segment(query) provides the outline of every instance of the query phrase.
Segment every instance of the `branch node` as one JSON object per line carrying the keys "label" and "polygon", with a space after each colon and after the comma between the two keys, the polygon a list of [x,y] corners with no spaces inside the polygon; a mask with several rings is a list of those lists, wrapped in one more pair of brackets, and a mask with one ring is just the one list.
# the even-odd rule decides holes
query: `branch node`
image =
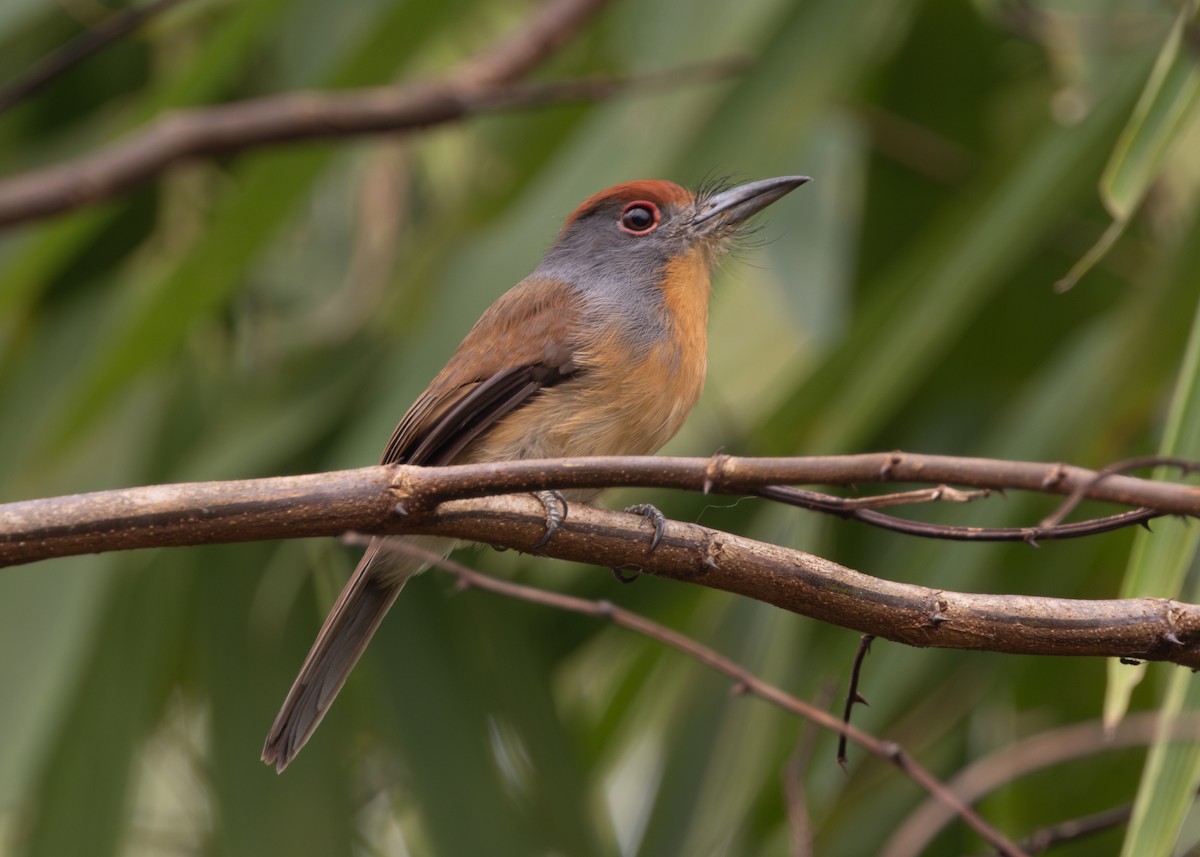
{"label": "branch node", "polygon": [[945,623],[952,620],[946,613],[948,608],[948,604],[941,592],[936,592],[931,595],[925,619],[927,625],[934,628],[938,628]]}
{"label": "branch node", "polygon": [[898,451],[892,451],[881,466],[879,472],[879,478],[882,480],[888,480],[891,476],[894,468],[903,462],[903,455]]}
{"label": "branch node", "polygon": [[1068,470],[1065,464],[1060,463],[1053,466],[1051,470],[1043,479],[1041,485],[1042,490],[1052,490],[1058,487],[1068,476]]}
{"label": "branch node", "polygon": [[715,532],[710,532],[705,540],[702,550],[699,565],[700,565],[699,572],[702,575],[719,569],[718,559],[723,547],[721,541]]}
{"label": "branch node", "polygon": [[725,464],[729,457],[723,453],[721,449],[717,449],[710,458],[705,470],[705,474],[702,486],[702,493],[708,495],[716,485],[722,482],[724,475],[723,471]]}

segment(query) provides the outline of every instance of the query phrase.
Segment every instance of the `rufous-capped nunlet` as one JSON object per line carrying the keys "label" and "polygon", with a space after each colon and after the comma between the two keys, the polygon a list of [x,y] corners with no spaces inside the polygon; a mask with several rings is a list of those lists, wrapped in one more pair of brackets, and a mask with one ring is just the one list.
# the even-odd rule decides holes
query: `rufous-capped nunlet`
{"label": "rufous-capped nunlet", "polygon": [[[437,465],[536,458],[653,454],[675,434],[700,396],[706,369],[706,333],[712,270],[716,259],[749,218],[810,179],[788,176],[693,192],[669,181],[645,180],[616,185],[587,199],[568,217],[553,246],[532,273],[504,294],[484,313],[443,368],[400,421],[382,456],[382,463]],[[281,772],[312,735],[406,581],[427,565],[385,547],[379,537],[371,543],[326,620],[266,738],[261,758]],[[432,537],[407,536],[428,549],[447,553],[452,542]],[[597,492],[575,492],[571,499],[585,502]]]}

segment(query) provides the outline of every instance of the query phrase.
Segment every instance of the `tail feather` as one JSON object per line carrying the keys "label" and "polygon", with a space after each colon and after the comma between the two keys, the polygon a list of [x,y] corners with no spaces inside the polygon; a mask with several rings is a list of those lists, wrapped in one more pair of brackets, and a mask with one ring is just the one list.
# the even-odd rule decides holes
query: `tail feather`
{"label": "tail feather", "polygon": [[262,753],[262,760],[281,773],[313,734],[407,580],[428,565],[424,562],[382,549],[383,540],[375,538],[344,588],[319,633],[266,738]]}

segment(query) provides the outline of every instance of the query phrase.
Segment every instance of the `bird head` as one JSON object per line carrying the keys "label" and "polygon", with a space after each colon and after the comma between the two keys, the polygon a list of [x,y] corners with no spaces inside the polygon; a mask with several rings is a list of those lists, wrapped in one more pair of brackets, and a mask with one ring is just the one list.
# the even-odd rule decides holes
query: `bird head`
{"label": "bird head", "polygon": [[588,198],[570,215],[536,273],[586,287],[623,291],[632,286],[653,286],[668,268],[690,259],[685,267],[694,268],[706,281],[714,260],[742,230],[752,216],[810,179],[801,175],[764,179],[729,187],[712,187],[695,192],[665,180],[641,180],[615,185]]}

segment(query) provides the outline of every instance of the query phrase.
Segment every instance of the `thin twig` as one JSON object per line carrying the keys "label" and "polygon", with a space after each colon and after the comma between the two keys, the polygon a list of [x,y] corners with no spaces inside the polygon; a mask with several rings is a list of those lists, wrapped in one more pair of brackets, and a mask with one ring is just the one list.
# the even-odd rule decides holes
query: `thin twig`
{"label": "thin twig", "polygon": [[[964,801],[973,805],[995,790],[1033,773],[1057,765],[1107,752],[1145,745],[1152,741],[1163,727],[1163,719],[1157,712],[1139,712],[1128,715],[1112,730],[1099,721],[1087,721],[1040,733],[997,749],[969,765],[951,779],[947,785]],[[924,852],[940,831],[954,817],[938,802],[927,800],[912,812],[892,834],[881,853],[883,857],[916,857]],[[1195,741],[1200,735],[1200,717],[1193,713],[1179,717],[1165,726],[1172,738],[1181,741]]]}
{"label": "thin twig", "polygon": [[144,6],[116,12],[95,26],[50,53],[24,73],[0,88],[0,115],[44,87],[86,59],[140,27],[148,21],[177,5],[182,0],[153,0]]}
{"label": "thin twig", "polygon": [[[759,497],[856,521],[885,530],[926,538],[961,541],[1022,541],[1035,546],[1040,541],[1061,540],[1095,535],[1149,522],[1163,513],[1148,509],[1137,509],[1072,523],[1048,526],[1044,523],[1034,527],[985,527],[936,524],[902,518],[861,507],[869,505],[873,497],[851,498],[859,503],[846,504],[840,497],[786,486],[767,486],[750,492]],[[921,492],[911,492],[916,496],[936,493],[937,489],[926,489]],[[906,493],[884,497],[905,497]],[[941,496],[930,499],[947,499]]]}
{"label": "thin twig", "polygon": [[461,589],[474,588],[537,604],[606,620],[673,648],[732,680],[739,691],[751,694],[824,728],[837,732],[872,754],[894,765],[960,818],[1003,855],[1018,857],[1024,853],[951,792],[935,777],[895,743],[879,739],[782,690],[712,649],[687,636],[609,602],[579,598],[497,579],[400,540],[386,543],[389,548],[417,557],[455,576]]}
{"label": "thin twig", "polygon": [[[867,701],[859,692],[861,669],[866,657],[870,652],[875,636],[871,634],[864,634],[861,638],[853,662],[851,675],[843,712],[843,722],[849,724],[851,720],[852,710],[855,704],[869,705]],[[846,737],[843,733],[839,740],[837,751],[837,763],[845,769],[848,760],[847,753]]]}
{"label": "thin twig", "polygon": [[1128,803],[1123,805],[1107,809],[1079,818],[1067,820],[1041,828],[1023,840],[1022,845],[1030,855],[1041,854],[1058,845],[1077,841],[1106,832],[1128,822],[1132,816],[1133,804]]}
{"label": "thin twig", "polygon": [[1184,476],[1200,469],[1200,462],[1177,457],[1150,455],[1126,459],[1109,465],[1096,472],[1091,478],[1079,484],[1064,500],[1056,511],[1042,520],[1041,528],[1050,529],[1057,527],[1096,485],[1113,475],[1124,473],[1134,470],[1164,466],[1179,468]]}
{"label": "thin twig", "polygon": [[[808,813],[805,780],[805,774],[815,753],[820,730],[806,720],[801,725],[795,748],[785,767],[782,778],[791,844],[791,857],[811,857],[814,853],[814,835],[812,823]],[[837,691],[832,683],[824,682],[819,690],[813,703],[816,708],[826,711]]]}

